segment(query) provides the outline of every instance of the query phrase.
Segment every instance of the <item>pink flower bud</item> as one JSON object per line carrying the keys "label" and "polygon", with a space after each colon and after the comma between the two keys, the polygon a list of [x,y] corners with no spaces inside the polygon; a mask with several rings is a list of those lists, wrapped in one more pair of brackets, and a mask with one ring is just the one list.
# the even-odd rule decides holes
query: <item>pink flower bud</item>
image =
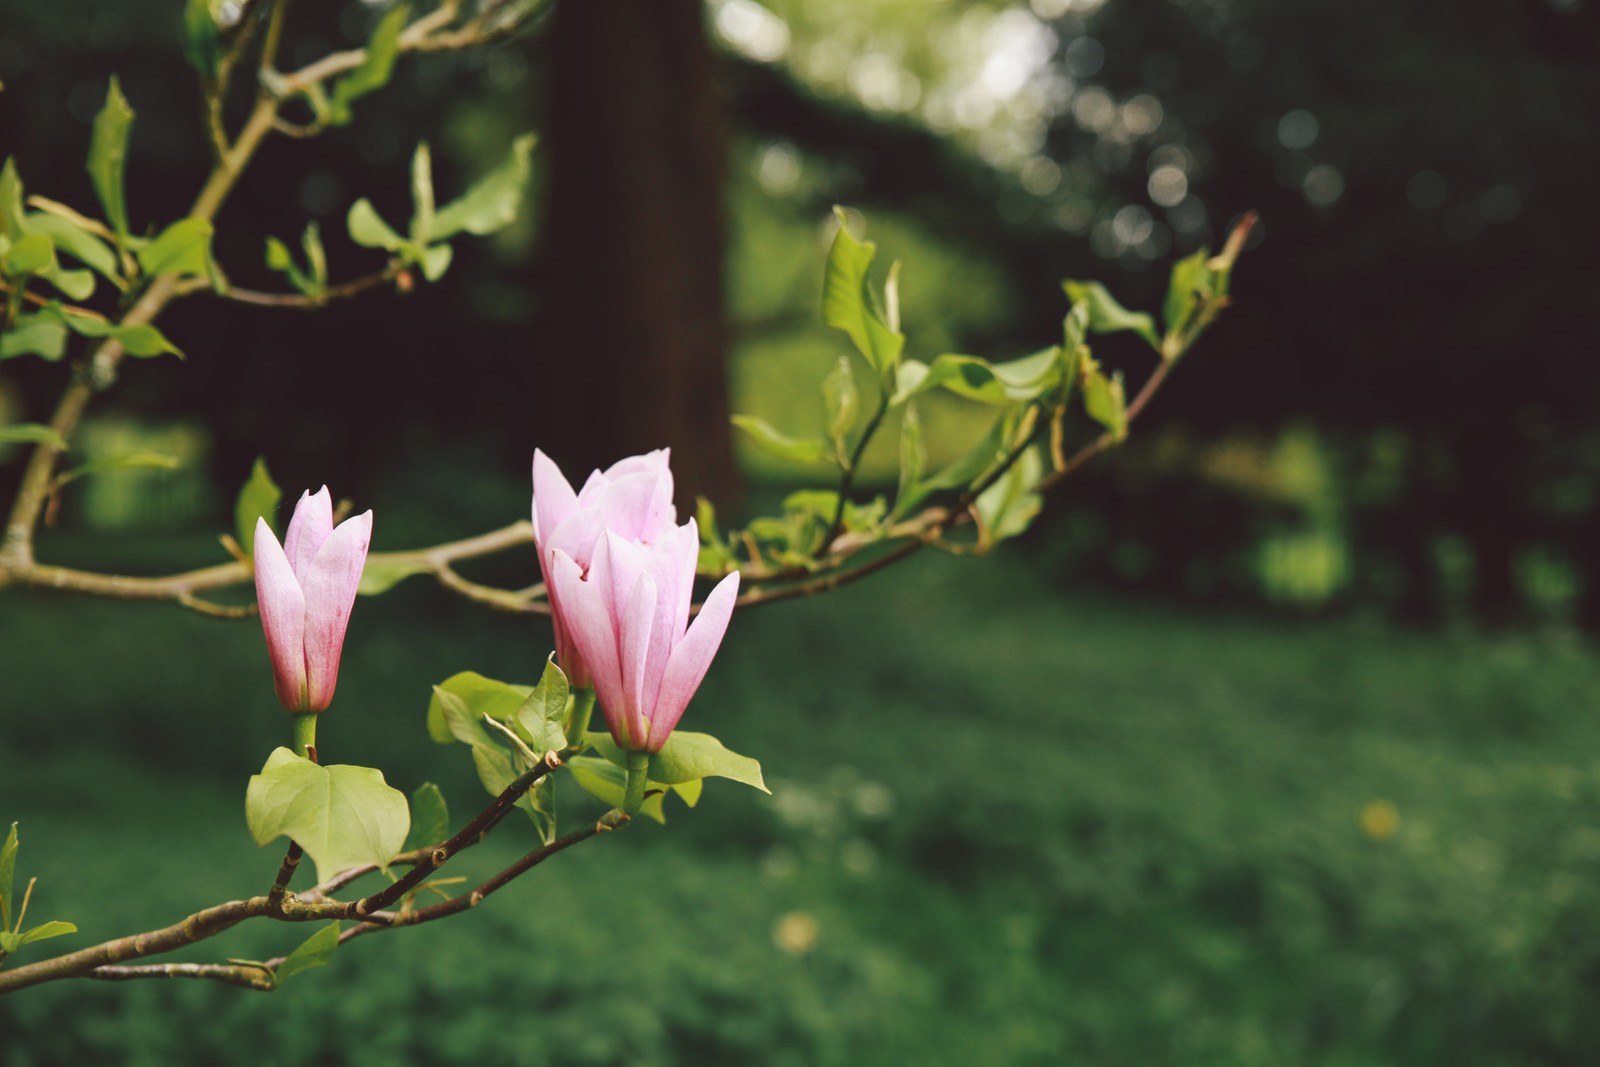
{"label": "pink flower bud", "polygon": [[674,487],[669,465],[670,450],[661,450],[620,460],[605,471],[593,471],[580,491],[575,492],[555,463],[539,449],[534,452],[532,516],[541,572],[545,581],[552,614],[558,662],[575,688],[592,688],[590,671],[572,640],[557,589],[551,581],[551,554],[560,549],[586,573],[600,537],[608,531],[630,541],[650,543],[672,526],[676,515],[672,502]]}
{"label": "pink flower bud", "polygon": [[344,638],[369,546],[373,516],[369,510],[333,527],[331,498],[326,486],[315,494],[304,492],[295,509],[282,547],[264,519],[258,519],[254,544],[255,577],[262,624],[268,647],[277,695],[284,708],[293,713],[322,711],[329,705],[334,693]]}
{"label": "pink flower bud", "polygon": [[559,604],[569,638],[587,667],[612,738],[624,750],[659,751],[678,722],[705,674],[725,634],[737,594],[739,574],[728,574],[711,592],[691,626],[689,612],[699,546],[696,523],[692,520],[682,526],[670,527],[652,542],[634,541],[608,530],[598,539],[586,574],[578,561],[558,546],[550,552],[547,565],[553,604]]}

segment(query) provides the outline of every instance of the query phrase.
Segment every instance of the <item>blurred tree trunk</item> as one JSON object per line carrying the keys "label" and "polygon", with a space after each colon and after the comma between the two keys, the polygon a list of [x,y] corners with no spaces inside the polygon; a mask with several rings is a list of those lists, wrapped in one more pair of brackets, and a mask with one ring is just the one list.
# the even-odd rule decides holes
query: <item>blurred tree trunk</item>
{"label": "blurred tree trunk", "polygon": [[541,443],[572,473],[665,445],[671,446],[681,506],[699,493],[724,502],[737,489],[728,421],[722,196],[725,139],[722,108],[701,0],[558,0],[549,31],[548,115],[544,127],[548,180],[542,227],[536,350]]}

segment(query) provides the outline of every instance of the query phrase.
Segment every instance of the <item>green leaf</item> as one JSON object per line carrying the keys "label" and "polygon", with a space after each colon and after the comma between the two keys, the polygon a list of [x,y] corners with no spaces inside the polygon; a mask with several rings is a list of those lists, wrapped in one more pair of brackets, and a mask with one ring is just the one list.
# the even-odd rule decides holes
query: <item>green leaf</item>
{"label": "green leaf", "polygon": [[8,955],[17,951],[22,943],[20,935],[7,930],[0,929],[0,955]]}
{"label": "green leaf", "polygon": [[1020,534],[1030,525],[1042,506],[1042,497],[1033,491],[1043,474],[1043,463],[1035,447],[1024,452],[1002,477],[977,497],[974,505],[992,543]]}
{"label": "green leaf", "polygon": [[44,273],[56,267],[54,244],[46,234],[26,234],[14,239],[0,258],[6,276],[18,279],[27,275]]}
{"label": "green leaf", "polygon": [[1089,329],[1097,333],[1117,332],[1131,330],[1147,341],[1153,348],[1160,349],[1160,338],[1156,330],[1153,318],[1147,313],[1129,311],[1120,305],[1099,282],[1063,281],[1063,288],[1072,302],[1086,301],[1088,305]]}
{"label": "green leaf", "polygon": [[339,944],[340,922],[334,921],[315,932],[289,954],[273,973],[275,984],[281,984],[299,973],[326,965],[330,962]]}
{"label": "green leaf", "polygon": [[97,196],[105,211],[107,220],[120,240],[127,237],[128,221],[125,199],[124,176],[129,131],[135,114],[122,94],[116,76],[111,76],[105,104],[94,119],[87,168]]}
{"label": "green leaf", "polygon": [[12,926],[11,909],[13,898],[15,862],[19,846],[18,823],[13,821],[3,845],[0,845],[0,930],[9,930]]}
{"label": "green leaf", "polygon": [[67,330],[58,317],[46,312],[18,316],[10,329],[0,335],[0,360],[33,353],[48,361],[59,360],[64,353]]}
{"label": "green leaf", "polygon": [[258,456],[253,464],[250,475],[242,486],[236,498],[234,510],[235,536],[246,557],[253,560],[254,541],[258,519],[265,517],[270,525],[282,495],[279,487],[271,477],[264,456]]}
{"label": "green leaf", "polygon": [[184,57],[203,77],[210,79],[216,76],[221,53],[219,42],[219,28],[212,10],[212,0],[187,0],[182,20]]}
{"label": "green leaf", "polygon": [[446,244],[424,248],[419,256],[423,275],[430,282],[436,281],[445,273],[449,266],[453,255],[452,247]]}
{"label": "green leaf", "polygon": [[[520,775],[521,771],[508,750],[497,745],[484,745],[471,748],[473,761],[481,783],[490,795],[497,796],[506,790]],[[540,830],[542,837],[549,838],[549,830],[553,828],[549,815],[536,804],[533,798],[539,786],[517,798],[516,805],[527,813]],[[553,814],[553,805],[547,811]]]}
{"label": "green leaf", "polygon": [[858,241],[848,230],[845,212],[836,206],[838,229],[829,253],[824,278],[823,315],[826,323],[847,333],[857,349],[887,382],[891,379],[904,347],[904,336],[890,326],[876,296],[871,290],[868,269],[877,249],[875,243]]}
{"label": "green leaf", "polygon": [[[575,783],[591,795],[612,808],[621,808],[625,796],[626,770],[602,758],[581,756],[570,759],[566,765]],[[663,803],[666,785],[662,784],[659,791],[646,796],[639,813],[664,824],[665,818]]]}
{"label": "green leaf", "polygon": [[513,715],[513,721],[521,730],[533,751],[540,755],[566,748],[565,723],[570,688],[566,676],[556,664],[553,652],[547,659],[540,681]]}
{"label": "green leaf", "polygon": [[1089,325],[1089,307],[1087,301],[1080,301],[1073,304],[1063,321],[1063,348],[1069,357],[1076,353],[1079,347],[1085,343]]}
{"label": "green leaf", "polygon": [[823,380],[822,389],[825,412],[828,419],[829,433],[842,467],[848,460],[849,452],[847,444],[848,435],[855,427],[859,410],[859,395],[848,356],[840,356],[832,372]]}
{"label": "green leaf", "polygon": [[727,749],[715,738],[706,734],[674,730],[661,750],[650,755],[648,775],[651,781],[672,785],[713,776],[730,779],[771,794],[763,780],[760,765],[756,760],[735,753]]}
{"label": "green leaf", "polygon": [[328,276],[325,250],[320,238],[320,229],[316,221],[310,221],[303,232],[301,242],[307,261],[311,286],[303,290],[309,294],[319,294],[326,289]]}
{"label": "green leaf", "polygon": [[21,235],[31,230],[23,216],[23,186],[13,158],[9,155],[0,169],[0,235],[14,240]]}
{"label": "green leaf", "polygon": [[979,481],[1004,460],[1011,450],[1013,437],[1023,409],[1018,406],[998,416],[983,440],[969,452],[923,482],[922,488],[924,496],[937,491],[964,489]]}
{"label": "green leaf", "polygon": [[925,456],[919,417],[914,406],[908,403],[903,410],[900,444],[900,468],[894,508],[891,514],[892,518],[904,515],[921,499],[926,495],[926,491],[921,485]]}
{"label": "green leaf", "polygon": [[316,864],[320,883],[344,870],[367,864],[386,865],[399,851],[409,829],[410,816],[405,795],[387,785],[380,770],[348,765],[321,766],[280,746],[269,757],[260,774],[251,777],[246,794],[246,820],[254,840],[262,846],[283,835],[300,845]]}
{"label": "green leaf", "polygon": [[151,452],[133,452],[88,463],[59,474],[54,481],[58,487],[83,477],[117,470],[136,469],[177,469],[183,465],[179,457]]}
{"label": "green leaf", "polygon": [[431,155],[427,141],[420,141],[415,149],[412,162],[412,190],[414,210],[410,225],[411,242],[424,246],[430,241],[433,231],[435,206],[431,165]]}
{"label": "green leaf", "polygon": [[1117,441],[1127,437],[1127,424],[1124,388],[1121,372],[1108,378],[1092,358],[1084,358],[1082,362],[1082,383],[1084,404],[1087,414],[1111,433]]}
{"label": "green leaf", "polygon": [[428,564],[420,562],[388,562],[374,561],[370,557],[362,572],[358,588],[358,593],[365,596],[378,595],[384,593],[405,579],[418,574],[430,573],[432,569]]}
{"label": "green leaf", "polygon": [[20,944],[24,945],[77,932],[78,928],[70,922],[58,921],[49,921],[21,933]]}
{"label": "green leaf", "polygon": [[93,273],[87,270],[65,270],[56,265],[40,275],[62,293],[73,300],[85,300],[93,293],[95,286]]}
{"label": "green leaf", "polygon": [[818,438],[795,438],[782,433],[761,418],[745,415],[734,415],[731,420],[734,425],[745,431],[762,450],[779,458],[801,463],[816,463],[824,461],[828,455],[827,443]]}
{"label": "green leaf", "polygon": [[516,137],[505,161],[469,187],[465,193],[440,209],[434,218],[431,231],[431,240],[442,240],[462,231],[481,236],[503,229],[516,219],[530,176],[530,159],[536,138],[531,133]]}
{"label": "green leaf", "polygon": [[137,259],[143,273],[151,278],[165,275],[207,275],[210,270],[210,244],[213,233],[212,222],[201,218],[189,217],[170,224],[148,244],[138,250]]}
{"label": "green leaf", "polygon": [[1168,290],[1163,307],[1163,321],[1168,334],[1174,334],[1187,324],[1190,315],[1198,301],[1197,294],[1210,297],[1212,287],[1211,272],[1206,265],[1209,258],[1209,249],[1201,248],[1192,254],[1177,261],[1172,268]]}
{"label": "green leaf", "polygon": [[969,399],[992,405],[1006,405],[1014,402],[1036,400],[1059,384],[1062,370],[1061,349],[1053,346],[1014,361],[993,364],[979,357],[951,354],[938,356],[912,392],[920,392],[940,387]]}
{"label": "green leaf", "polygon": [[357,99],[384,87],[390,79],[398,53],[399,37],[409,18],[410,6],[403,4],[390,9],[379,21],[367,45],[362,63],[339,79],[334,86],[328,102],[329,122],[334,125],[346,125],[352,118],[350,105]]}
{"label": "green leaf", "polygon": [[[533,686],[501,682],[472,671],[461,671],[434,687],[427,714],[427,731],[436,742],[443,743],[460,740],[473,745],[478,742],[457,735],[446,716],[445,705],[449,699],[459,702],[467,721],[476,723],[484,714],[501,721],[510,720],[534,691]],[[467,731],[473,739],[480,734],[487,741],[488,735],[479,724],[474,731]]]}
{"label": "green leaf", "polygon": [[384,249],[395,252],[407,242],[379,216],[369,200],[361,198],[352,205],[347,215],[347,226],[352,241],[363,247]]}
{"label": "green leaf", "polygon": [[409,851],[437,846],[450,838],[448,806],[441,790],[435,783],[427,782],[418,787],[411,796],[412,821],[410,831],[402,851]]}
{"label": "green leaf", "polygon": [[143,323],[124,326],[84,313],[54,305],[51,310],[72,331],[91,338],[109,338],[120,342],[129,356],[146,357],[169,352],[182,358],[183,353],[175,346],[153,325]]}
{"label": "green leaf", "polygon": [[0,427],[0,443],[49,443],[61,450],[67,450],[67,442],[53,429],[46,425],[34,423],[24,423]]}

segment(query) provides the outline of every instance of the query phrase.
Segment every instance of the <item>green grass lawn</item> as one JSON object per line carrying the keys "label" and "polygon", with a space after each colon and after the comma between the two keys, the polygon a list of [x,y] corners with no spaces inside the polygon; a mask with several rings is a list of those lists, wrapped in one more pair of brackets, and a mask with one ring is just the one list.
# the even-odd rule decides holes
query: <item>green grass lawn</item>
{"label": "green grass lawn", "polygon": [[[1376,624],[1201,615],[1043,589],[1014,556],[976,562],[928,557],[826,598],[742,613],[684,723],[763,761],[773,797],[713,781],[697,809],[586,843],[454,921],[361,939],[270,997],[196,982],[58,983],[0,999],[0,1061],[9,1067],[49,1064],[1033,1064],[1393,1067],[1600,1063],[1600,736],[1591,695],[1600,690],[1600,659],[1564,636],[1413,635]],[[282,853],[253,846],[242,822],[244,780],[285,737],[256,623],[215,623],[170,608],[8,592],[0,603],[1,820],[21,820],[20,876],[40,876],[30,916],[75,920],[82,934],[48,943],[66,949],[175,919],[209,902],[264,890]],[[548,629],[462,604],[418,580],[357,607],[338,695],[320,730],[324,759],[381,766],[401,789],[437,779],[460,814],[481,801],[465,751],[433,746],[422,728],[429,685],[462,668],[530,682],[549,644]],[[207,960],[284,952],[303,929],[241,929],[179,957]],[[460,861],[479,877],[533,846],[531,827],[509,822],[497,841]],[[561,795],[573,826],[599,809],[576,792]]]}

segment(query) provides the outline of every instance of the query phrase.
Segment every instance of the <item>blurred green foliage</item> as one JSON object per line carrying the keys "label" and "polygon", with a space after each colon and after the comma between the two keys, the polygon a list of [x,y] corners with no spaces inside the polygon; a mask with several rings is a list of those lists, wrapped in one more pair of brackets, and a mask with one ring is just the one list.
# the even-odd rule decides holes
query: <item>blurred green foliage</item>
{"label": "blurred green foliage", "polygon": [[[1593,975],[1600,957],[1600,797],[1594,720],[1573,713],[1600,684],[1600,661],[1561,637],[1412,636],[1358,621],[1269,624],[1248,616],[1199,616],[1103,601],[1040,601],[1027,568],[928,558],[826,599],[740,615],[686,722],[763,758],[773,798],[713,782],[698,806],[663,827],[641,824],[566,854],[458,921],[357,941],[262,1005],[249,993],[197,983],[46,986],[0,1000],[7,1067],[109,1061],[139,1065],[229,1061],[248,1047],[255,1062],[627,1064],[1093,1063],[1116,1065],[1357,1065],[1540,1064],[1554,1047],[1582,1062],[1600,1053]],[[78,943],[172,920],[214,899],[261,890],[279,858],[250,844],[242,822],[242,782],[284,730],[253,624],[225,625],[159,608],[22,595],[0,612],[0,648],[37,668],[8,676],[6,729],[12,760],[0,782],[0,818],[20,817],[36,906],[80,924]],[[429,687],[445,664],[531,681],[550,636],[541,626],[514,626],[422,584],[357,604],[337,703],[320,732],[329,757],[376,763],[404,790],[437,776],[458,808],[479,790],[465,759],[436,772],[424,722]],[[208,946],[218,956],[281,953],[304,933],[271,927],[237,931]],[[462,861],[480,877],[537,842],[521,824]],[[562,818],[578,820],[593,802],[565,789]],[[128,811],[170,831],[157,841],[125,820]]]}

